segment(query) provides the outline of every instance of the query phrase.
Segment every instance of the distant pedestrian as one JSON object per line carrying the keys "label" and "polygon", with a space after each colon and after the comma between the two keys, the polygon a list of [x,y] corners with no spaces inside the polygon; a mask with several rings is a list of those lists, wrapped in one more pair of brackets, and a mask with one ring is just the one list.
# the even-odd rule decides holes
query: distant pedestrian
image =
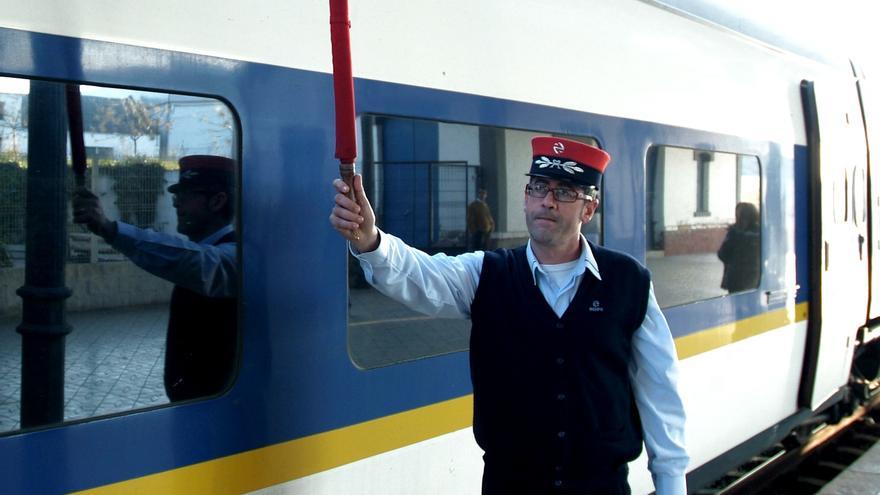
{"label": "distant pedestrian", "polygon": [[735,223],[729,227],[725,238],[717,254],[724,265],[721,287],[731,293],[752,289],[758,286],[760,275],[760,225],[758,209],[752,203],[742,202],[736,205],[735,212]]}
{"label": "distant pedestrian", "polygon": [[471,241],[470,250],[486,250],[488,246],[488,241],[495,227],[495,222],[486,201],[488,194],[487,189],[479,189],[477,198],[468,206],[467,213],[467,227],[470,234]]}

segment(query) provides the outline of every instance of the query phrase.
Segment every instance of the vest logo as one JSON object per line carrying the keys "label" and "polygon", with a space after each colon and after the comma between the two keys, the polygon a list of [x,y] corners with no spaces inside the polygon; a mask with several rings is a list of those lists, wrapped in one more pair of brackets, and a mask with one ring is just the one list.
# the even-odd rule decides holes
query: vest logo
{"label": "vest logo", "polygon": [[555,142],[553,145],[553,150],[556,154],[560,154],[561,153],[565,150],[565,145],[561,142]]}
{"label": "vest logo", "polygon": [[591,307],[587,309],[591,312],[602,312],[605,310],[604,309],[601,305],[600,301],[596,300],[595,299],[592,303]]}

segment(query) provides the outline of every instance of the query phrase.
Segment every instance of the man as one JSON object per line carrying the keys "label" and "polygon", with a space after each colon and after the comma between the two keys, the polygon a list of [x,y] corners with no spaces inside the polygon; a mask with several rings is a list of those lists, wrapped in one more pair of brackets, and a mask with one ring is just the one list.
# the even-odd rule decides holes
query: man
{"label": "man", "polygon": [[359,258],[368,281],[384,293],[427,315],[472,318],[470,358],[474,397],[474,435],[484,454],[483,494],[536,493],[629,493],[626,464],[640,454],[643,438],[648,448],[650,468],[658,495],[685,494],[688,457],[684,447],[684,410],[677,388],[677,363],[673,340],[653,293],[648,271],[629,256],[588,243],[580,233],[581,224],[589,222],[598,206],[598,188],[610,155],[597,148],[561,138],[539,137],[532,139],[533,159],[524,196],[524,210],[530,238],[526,246],[456,256],[428,255],[405,245],[400,239],[378,230],[359,175],[353,181],[357,203],[347,198],[348,187],[338,179],[331,225],[350,242],[353,254]]}
{"label": "man", "polygon": [[144,270],[175,284],[171,297],[167,335],[164,376],[165,391],[171,401],[185,400],[219,393],[231,381],[237,345],[237,294],[238,286],[236,237],[232,225],[233,215],[235,162],[228,158],[209,155],[191,155],[179,159],[180,173],[179,182],[168,187],[177,213],[178,231],[190,239],[186,240],[177,236],[138,228],[120,221],[107,220],[97,196],[83,188],[76,191],[73,198],[74,221],[83,224]]}
{"label": "man", "polygon": [[489,237],[495,226],[494,221],[486,201],[488,194],[486,189],[478,189],[478,197],[468,206],[467,213],[467,228],[471,235],[471,250],[487,250]]}

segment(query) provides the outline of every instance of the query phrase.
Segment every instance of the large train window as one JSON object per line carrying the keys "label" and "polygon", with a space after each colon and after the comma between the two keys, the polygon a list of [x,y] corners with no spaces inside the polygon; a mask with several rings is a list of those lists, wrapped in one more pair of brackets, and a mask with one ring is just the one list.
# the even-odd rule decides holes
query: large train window
{"label": "large train window", "polygon": [[[363,115],[361,121],[363,159],[359,166],[364,175],[366,191],[374,208],[380,228],[401,238],[409,244],[431,254],[442,252],[451,255],[469,251],[521,245],[529,238],[523,213],[524,188],[531,155],[531,138],[545,133],[384,116]],[[365,282],[357,260],[350,258],[349,350],[353,361],[359,368],[371,368],[468,349],[470,321],[432,318],[414,312],[380,294]],[[594,242],[601,242],[601,207],[583,233]],[[564,136],[596,145],[595,140],[576,136]]]}
{"label": "large train window", "polygon": [[757,157],[722,152],[662,146],[655,146],[649,150],[647,168],[647,224],[646,231],[647,264],[652,273],[656,296],[661,307],[669,307],[756,288],[759,284],[761,260],[761,172]]}
{"label": "large train window", "polygon": [[0,425],[2,432],[148,407],[221,393],[231,381],[238,346],[237,323],[238,260],[233,226],[237,199],[237,128],[232,111],[219,100],[201,97],[0,77]]}

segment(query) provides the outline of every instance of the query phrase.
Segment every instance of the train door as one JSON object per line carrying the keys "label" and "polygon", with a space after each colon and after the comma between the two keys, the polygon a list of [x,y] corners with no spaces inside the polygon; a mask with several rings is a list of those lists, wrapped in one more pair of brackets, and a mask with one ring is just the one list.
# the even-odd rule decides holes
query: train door
{"label": "train door", "polygon": [[816,409],[848,382],[857,330],[864,324],[868,302],[867,186],[866,150],[857,94],[851,81],[824,80],[816,83],[804,82],[804,104],[808,122],[811,169],[811,239],[813,251],[811,267],[811,294],[807,352],[801,394],[801,404]]}
{"label": "train door", "polygon": [[[880,320],[880,161],[876,158],[880,151],[880,121],[880,108],[877,103],[864,80],[860,80],[858,84],[860,98],[862,106],[862,116],[866,131],[866,140],[868,145],[869,209],[868,213],[869,223],[869,230],[870,282],[870,303],[867,317],[869,321]],[[877,89],[875,85],[872,89]]]}

